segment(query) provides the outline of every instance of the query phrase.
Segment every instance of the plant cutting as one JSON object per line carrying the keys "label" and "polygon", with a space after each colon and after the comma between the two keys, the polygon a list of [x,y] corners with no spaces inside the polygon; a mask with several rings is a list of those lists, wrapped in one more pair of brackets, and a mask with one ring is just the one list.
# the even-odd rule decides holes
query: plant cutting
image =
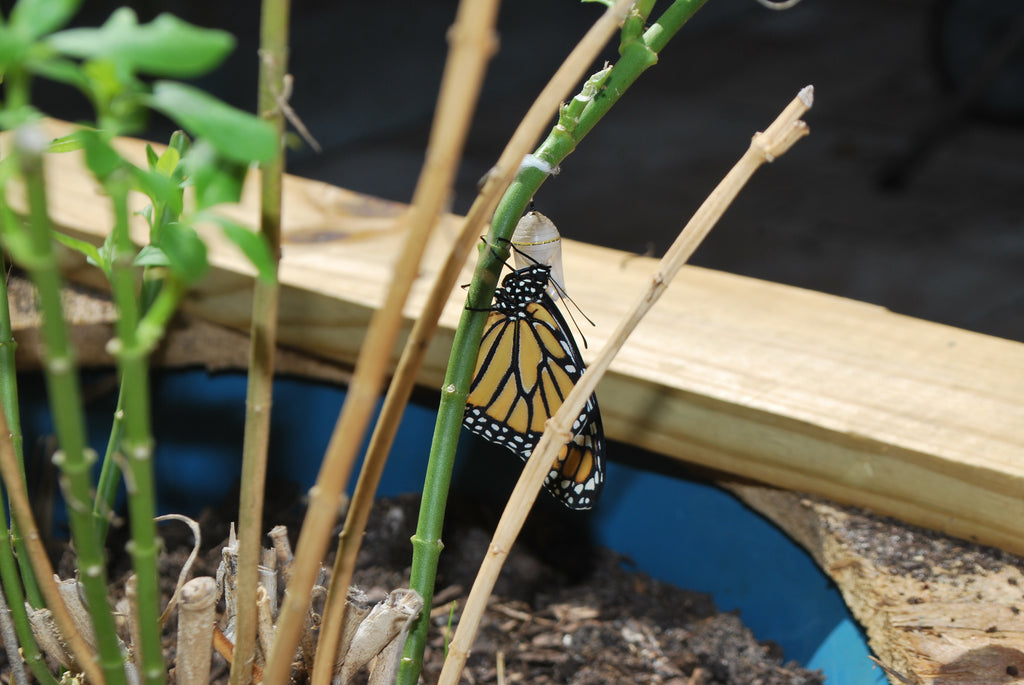
{"label": "plant cutting", "polygon": [[[125,682],[126,650],[119,642],[108,603],[103,543],[118,481],[123,477],[127,486],[136,611],[131,650],[142,681],[157,683],[166,679],[161,646],[156,567],[155,486],[152,473],[153,440],[149,413],[148,358],[189,285],[206,271],[206,250],[193,225],[211,218],[208,209],[221,202],[237,200],[247,164],[272,158],[278,147],[274,130],[258,118],[230,107],[189,86],[161,79],[146,85],[139,77],[179,77],[200,75],[221,61],[234,42],[225,32],[196,28],[165,14],[143,25],[129,9],[117,10],[101,28],[62,30],[78,6],[72,2],[19,2],[2,26],[4,95],[0,126],[12,131],[0,170],[0,210],[4,251],[34,279],[44,320],[48,355],[46,378],[60,447],[56,457],[98,656],[96,660],[71,638],[78,634],[65,622],[59,632],[75,646],[75,663],[96,681]],[[62,315],[59,278],[47,205],[45,153],[81,150],[89,170],[110,201],[112,224],[107,240],[99,248],[65,236],[55,239],[82,253],[107,277],[118,313],[117,336],[108,346],[118,362],[121,390],[98,486],[90,476],[96,457],[86,445],[79,382]],[[45,138],[28,94],[34,77],[50,78],[77,88],[91,100],[96,112],[96,125],[52,142]],[[133,165],[119,154],[112,140],[136,127],[147,109],[161,112],[187,129],[194,141],[177,134],[162,155],[149,149],[146,168]],[[47,672],[35,648],[17,586],[51,586],[50,574],[4,562],[1,569],[18,633],[37,678]],[[251,258],[262,278],[273,278],[267,246],[243,228],[218,219],[228,236]],[[130,234],[132,191],[143,194],[150,203],[139,211],[148,228],[148,245],[138,250]],[[5,417],[17,435],[17,408],[13,366],[3,368]],[[9,496],[24,490],[23,469],[4,468]],[[23,464],[18,439],[4,455]],[[59,605],[51,589],[43,592],[50,610]],[[8,203],[20,187],[21,213]],[[184,205],[185,186],[195,194],[191,208]],[[19,507],[17,526],[32,526]],[[43,609],[38,597],[29,596],[35,608]]]}

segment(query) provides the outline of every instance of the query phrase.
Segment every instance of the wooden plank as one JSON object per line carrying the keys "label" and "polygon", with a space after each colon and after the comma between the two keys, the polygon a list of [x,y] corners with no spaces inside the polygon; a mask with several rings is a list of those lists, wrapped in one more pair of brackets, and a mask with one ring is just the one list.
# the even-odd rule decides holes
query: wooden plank
{"label": "wooden plank", "polygon": [[[154,367],[178,369],[202,367],[211,372],[228,370],[243,371],[248,367],[249,334],[185,315],[175,317],[159,347],[154,352],[151,361]],[[64,312],[77,362],[81,368],[112,367],[115,361],[108,351],[108,343],[115,335],[116,310],[107,294],[78,286],[68,286],[62,294]],[[31,283],[21,276],[13,275],[8,279],[8,298],[11,310],[12,328],[17,344],[16,363],[19,370],[39,370],[43,366],[45,347],[42,341],[42,317],[36,308],[36,292]],[[293,375],[345,384],[352,378],[349,370],[333,363],[290,349],[279,349],[275,361],[276,372],[281,375]]]}
{"label": "wooden plank", "polygon": [[[1024,345],[894,314],[880,307],[805,290],[693,267],[684,270],[622,352],[599,391],[608,436],[680,459],[870,509],[916,524],[1024,554]],[[286,184],[280,341],[285,345],[344,362],[353,362],[372,311],[382,302],[391,267],[401,241],[404,207],[308,180],[289,178]],[[598,325],[586,334],[592,351],[598,349],[654,269],[654,260],[566,240],[564,270],[574,299]],[[194,316],[246,330],[249,310],[248,271],[242,258],[214,232],[210,237],[213,270],[184,306]],[[73,154],[51,156],[46,172],[61,191],[51,198],[54,221],[71,234],[100,241],[110,213]],[[419,381],[438,387],[463,296],[458,290],[452,295]],[[409,321],[420,308],[458,219],[449,217],[432,242],[406,311]],[[253,193],[228,213],[252,225],[256,219]],[[71,261],[66,272],[75,280],[97,284],[96,274]],[[128,140],[123,148],[142,162],[142,143]]]}

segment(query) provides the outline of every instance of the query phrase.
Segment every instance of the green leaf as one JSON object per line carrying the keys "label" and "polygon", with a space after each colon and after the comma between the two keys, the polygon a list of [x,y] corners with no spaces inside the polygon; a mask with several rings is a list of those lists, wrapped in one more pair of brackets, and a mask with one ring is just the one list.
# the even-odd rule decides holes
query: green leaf
{"label": "green leaf", "polygon": [[8,26],[0,26],[0,71],[6,71],[9,65],[22,61],[31,48],[31,40],[21,35],[14,31]]}
{"label": "green leaf", "polygon": [[156,165],[155,171],[168,178],[171,178],[180,161],[181,156],[178,150],[173,147],[168,147],[160,156]]}
{"label": "green leaf", "polygon": [[52,140],[47,149],[49,153],[65,153],[80,150],[85,147],[85,142],[82,131],[80,130],[67,135]]}
{"label": "green leaf", "polygon": [[158,156],[151,144],[147,143],[145,149],[147,159],[147,163],[150,170],[155,170],[157,164],[159,160]]}
{"label": "green leaf", "polygon": [[192,142],[186,133],[180,129],[171,134],[168,146],[177,150],[179,154],[179,157],[184,157],[187,153],[191,146]]}
{"label": "green leaf", "polygon": [[195,187],[197,209],[201,210],[218,204],[239,202],[247,169],[245,165],[235,163],[219,155],[208,141],[203,139],[195,143],[180,164],[189,183]]}
{"label": "green leaf", "polygon": [[97,179],[103,182],[115,172],[128,164],[99,131],[84,129],[79,132],[84,143],[86,165]]}
{"label": "green leaf", "polygon": [[101,256],[99,249],[91,243],[54,231],[51,236],[58,242],[68,248],[85,256],[89,263],[100,268],[109,280],[110,274],[110,268],[109,261],[104,260]]}
{"label": "green leaf", "polygon": [[133,261],[133,265],[138,266],[170,266],[170,261],[165,252],[160,248],[154,245],[147,245],[142,248]]}
{"label": "green leaf", "polygon": [[9,23],[11,30],[31,40],[38,38],[64,26],[78,10],[81,0],[19,0],[11,11]]}
{"label": "green leaf", "polygon": [[206,246],[192,227],[185,224],[174,222],[164,227],[159,246],[166,255],[169,268],[186,283],[193,283],[199,280],[207,271],[208,267]]}
{"label": "green leaf", "polygon": [[168,14],[160,14],[150,23],[140,25],[133,10],[123,7],[114,12],[101,28],[74,28],[50,36],[49,44],[60,53],[84,59],[109,59],[128,66],[132,72],[180,78],[190,78],[206,73],[221,63],[234,47],[234,38],[228,33],[220,30],[197,27]]}
{"label": "green leaf", "polygon": [[109,231],[106,236],[98,251],[97,265],[109,276],[113,262],[114,256],[114,231]]}
{"label": "green leaf", "polygon": [[[24,265],[31,261],[34,250],[30,234],[24,225],[23,220],[14,213],[4,199],[0,196],[0,244],[7,251],[14,262]],[[7,157],[4,161],[12,158]],[[3,277],[8,277],[5,273]]]}
{"label": "green leaf", "polygon": [[83,92],[89,93],[89,81],[79,64],[59,57],[49,56],[42,58],[33,57],[27,60],[26,67],[32,73],[50,80],[72,86]]}
{"label": "green leaf", "polygon": [[146,101],[149,106],[171,118],[194,136],[207,139],[222,155],[234,161],[247,164],[252,161],[264,162],[273,158],[278,150],[278,138],[271,124],[247,112],[237,109],[194,87],[183,84],[165,81],[159,81],[154,84],[152,94]]}
{"label": "green leaf", "polygon": [[241,250],[257,270],[259,279],[268,283],[276,282],[276,265],[268,242],[262,234],[222,217],[214,218],[221,226],[225,236]]}
{"label": "green leaf", "polygon": [[165,208],[176,218],[181,215],[183,208],[183,192],[177,183],[166,175],[158,171],[149,171],[134,167],[130,168],[133,184],[133,188],[146,195],[154,205]]}

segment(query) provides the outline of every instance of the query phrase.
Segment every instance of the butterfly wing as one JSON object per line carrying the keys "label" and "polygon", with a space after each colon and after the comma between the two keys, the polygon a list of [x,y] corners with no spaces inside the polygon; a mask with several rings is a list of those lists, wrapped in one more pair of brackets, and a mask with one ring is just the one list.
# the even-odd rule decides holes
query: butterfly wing
{"label": "butterfly wing", "polygon": [[[491,442],[505,446],[527,460],[543,433],[545,422],[558,410],[584,370],[581,356],[561,315],[542,287],[538,293],[531,292],[536,301],[522,302],[504,296],[496,298],[496,307],[489,315],[468,400],[464,426]],[[573,438],[562,448],[555,466],[546,481],[547,488],[569,508],[590,509],[603,484],[604,438],[595,395],[591,397],[572,425]],[[506,280],[506,288],[516,287],[516,283]]]}
{"label": "butterfly wing", "polygon": [[590,400],[593,404],[596,418],[590,421],[579,434],[575,436],[560,449],[557,460],[545,481],[545,487],[568,508],[576,510],[590,509],[599,497],[604,483],[605,441],[600,417],[597,413],[596,396],[591,396]]}

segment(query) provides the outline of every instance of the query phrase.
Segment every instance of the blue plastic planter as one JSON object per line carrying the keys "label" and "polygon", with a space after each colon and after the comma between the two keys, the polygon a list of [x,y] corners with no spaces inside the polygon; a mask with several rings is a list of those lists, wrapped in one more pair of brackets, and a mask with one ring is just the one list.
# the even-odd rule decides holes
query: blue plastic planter
{"label": "blue plastic planter", "polygon": [[[886,682],[884,674],[870,663],[865,638],[853,622],[836,589],[800,547],[766,521],[718,488],[630,467],[612,461],[600,505],[587,517],[595,540],[632,558],[640,570],[677,585],[711,594],[721,610],[737,610],[759,639],[777,642],[787,657],[823,671],[830,685],[861,685]],[[224,497],[239,473],[246,379],[243,375],[188,372],[157,374],[154,383],[154,414],[158,443],[156,465],[164,510],[189,513]],[[282,379],[275,384],[270,477],[286,477],[307,486],[312,483],[344,397],[344,390],[311,382]],[[383,497],[420,490],[436,412],[418,404],[407,410],[379,492]],[[40,380],[28,376],[22,380],[26,401],[22,410],[28,450],[33,437],[50,432]],[[112,405],[90,407],[91,436],[95,449],[102,450]],[[459,462],[487,459],[508,459],[498,471],[516,468],[516,458],[502,449],[497,456],[468,441]],[[495,486],[506,491],[513,485],[511,480]],[[612,457],[627,450],[615,444]]]}

